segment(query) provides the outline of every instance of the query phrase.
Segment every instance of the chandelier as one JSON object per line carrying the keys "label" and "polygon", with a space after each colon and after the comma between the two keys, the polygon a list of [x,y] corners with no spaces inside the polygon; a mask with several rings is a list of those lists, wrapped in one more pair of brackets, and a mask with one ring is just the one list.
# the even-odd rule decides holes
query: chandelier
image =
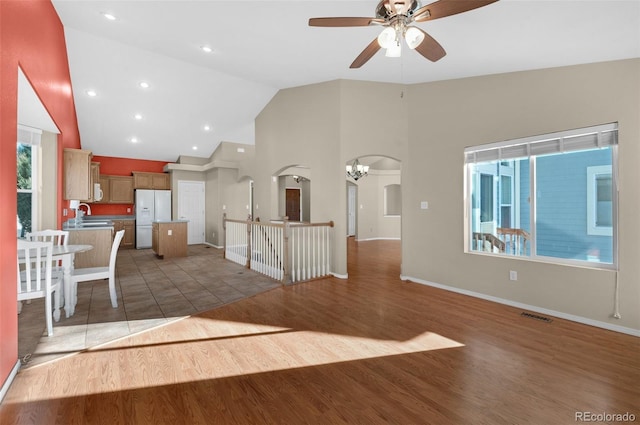
{"label": "chandelier", "polygon": [[360,164],[357,157],[351,165],[346,165],[346,170],[347,176],[352,178],[357,181],[359,179],[367,175],[368,174],[369,166]]}

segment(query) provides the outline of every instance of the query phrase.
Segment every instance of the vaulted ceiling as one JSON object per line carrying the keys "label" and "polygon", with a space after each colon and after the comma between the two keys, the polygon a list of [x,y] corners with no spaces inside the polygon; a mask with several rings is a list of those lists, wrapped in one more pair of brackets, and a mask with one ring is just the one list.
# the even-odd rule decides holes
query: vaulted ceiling
{"label": "vaulted ceiling", "polygon": [[[387,58],[381,51],[360,69],[348,69],[351,62],[381,31],[380,27],[320,28],[307,26],[310,17],[353,16],[373,17],[377,1],[272,0],[138,1],[86,1],[52,0],[64,26],[82,146],[98,155],[172,161],[183,155],[208,157],[221,141],[254,144],[254,119],[279,89],[338,79],[350,79],[409,84],[517,71],[640,57],[640,1],[502,0],[466,13],[417,24],[444,47],[448,55],[437,62],[430,62],[414,51],[404,49],[400,58]],[[202,46],[211,47],[212,53],[203,52]],[[112,14],[116,20],[106,19],[104,13]],[[140,87],[141,82],[148,82],[149,88]]]}

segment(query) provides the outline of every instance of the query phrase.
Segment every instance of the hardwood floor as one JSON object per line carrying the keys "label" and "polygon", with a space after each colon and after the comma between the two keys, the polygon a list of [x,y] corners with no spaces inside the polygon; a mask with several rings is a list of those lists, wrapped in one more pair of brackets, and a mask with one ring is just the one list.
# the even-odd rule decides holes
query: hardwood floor
{"label": "hardwood floor", "polygon": [[413,283],[399,281],[400,246],[396,241],[349,242],[349,280],[325,279],[272,290],[68,357],[20,371],[0,408],[0,424],[304,424],[575,424],[577,414],[632,414],[640,422],[640,339],[558,319],[548,323],[520,316],[521,310]]}

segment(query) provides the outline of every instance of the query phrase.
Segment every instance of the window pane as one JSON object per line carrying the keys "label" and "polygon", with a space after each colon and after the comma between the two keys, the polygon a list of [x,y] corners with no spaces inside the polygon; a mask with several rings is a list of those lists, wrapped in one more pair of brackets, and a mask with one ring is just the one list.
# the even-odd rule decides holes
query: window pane
{"label": "window pane", "polygon": [[[609,263],[613,263],[613,238],[609,235],[600,234],[594,235],[589,233],[588,212],[588,168],[598,166],[610,166],[612,162],[611,148],[597,150],[581,151],[537,157],[536,162],[536,254],[542,256]],[[596,182],[595,188],[598,192],[597,219],[599,223],[612,223],[611,204],[611,181],[609,175],[609,181]],[[602,199],[607,199],[599,202],[600,190],[602,190]]]}
{"label": "window pane", "polygon": [[480,201],[480,212],[481,222],[492,222],[493,220],[494,203],[493,188],[493,175],[481,174]]}
{"label": "window pane", "polygon": [[529,159],[519,159],[508,161],[491,161],[468,164],[468,171],[471,175],[470,211],[472,235],[471,240],[471,250],[499,253],[521,256],[530,254],[530,242],[528,229],[529,219],[528,187],[529,183]]}
{"label": "window pane", "polygon": [[31,179],[32,175],[31,165],[32,167],[31,155],[32,151],[31,146],[19,143],[17,145],[17,189],[30,190],[32,187]]}
{"label": "window pane", "polygon": [[600,175],[596,177],[596,190],[597,192],[596,197],[597,201],[596,208],[596,227],[612,227],[612,180],[611,175]]}
{"label": "window pane", "polygon": [[32,226],[31,218],[32,216],[32,194],[29,192],[22,192],[17,194],[17,210],[18,220],[21,226],[21,237],[25,235],[27,232],[31,232]]}

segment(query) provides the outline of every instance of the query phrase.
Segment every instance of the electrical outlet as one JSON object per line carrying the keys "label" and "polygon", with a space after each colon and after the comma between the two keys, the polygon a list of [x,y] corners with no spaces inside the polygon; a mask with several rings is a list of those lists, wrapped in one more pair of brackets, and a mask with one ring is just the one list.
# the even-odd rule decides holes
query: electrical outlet
{"label": "electrical outlet", "polygon": [[63,216],[68,216],[68,209],[64,208],[63,211]]}
{"label": "electrical outlet", "polygon": [[127,209],[127,213],[131,213],[131,209],[129,206]]}
{"label": "electrical outlet", "polygon": [[168,236],[172,236],[172,229],[168,229]]}
{"label": "electrical outlet", "polygon": [[509,279],[512,281],[516,281],[518,280],[517,271],[515,271],[511,270],[509,273]]}

